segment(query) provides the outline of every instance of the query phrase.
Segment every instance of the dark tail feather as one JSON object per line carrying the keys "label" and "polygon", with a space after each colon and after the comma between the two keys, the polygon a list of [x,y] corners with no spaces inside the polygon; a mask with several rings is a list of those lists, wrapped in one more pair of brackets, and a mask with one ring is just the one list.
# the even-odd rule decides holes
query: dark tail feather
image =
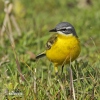
{"label": "dark tail feather", "polygon": [[45,52],[42,53],[36,56],[36,60],[37,59],[44,57],[46,55]]}

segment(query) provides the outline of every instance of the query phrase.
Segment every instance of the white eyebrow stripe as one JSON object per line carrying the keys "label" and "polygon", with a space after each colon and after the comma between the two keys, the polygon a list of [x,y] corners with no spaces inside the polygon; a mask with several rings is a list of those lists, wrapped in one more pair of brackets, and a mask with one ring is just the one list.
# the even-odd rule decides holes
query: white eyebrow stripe
{"label": "white eyebrow stripe", "polygon": [[71,29],[73,28],[69,26],[67,27],[59,28],[62,29]]}
{"label": "white eyebrow stripe", "polygon": [[70,27],[66,27],[66,29],[72,29],[72,27],[68,26]]}

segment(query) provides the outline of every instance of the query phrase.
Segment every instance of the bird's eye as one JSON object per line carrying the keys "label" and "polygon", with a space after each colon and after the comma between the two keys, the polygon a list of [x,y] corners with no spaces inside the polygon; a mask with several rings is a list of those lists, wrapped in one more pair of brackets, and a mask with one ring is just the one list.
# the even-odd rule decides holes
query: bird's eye
{"label": "bird's eye", "polygon": [[61,31],[66,31],[68,29],[64,28],[62,29],[59,30]]}

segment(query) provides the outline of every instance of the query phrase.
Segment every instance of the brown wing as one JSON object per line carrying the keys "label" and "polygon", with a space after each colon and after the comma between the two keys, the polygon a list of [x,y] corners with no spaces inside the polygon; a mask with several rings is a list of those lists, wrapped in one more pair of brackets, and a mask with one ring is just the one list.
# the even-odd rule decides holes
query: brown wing
{"label": "brown wing", "polygon": [[50,37],[46,44],[46,49],[49,50],[55,42],[57,39],[58,35],[56,34],[55,34],[51,37]]}

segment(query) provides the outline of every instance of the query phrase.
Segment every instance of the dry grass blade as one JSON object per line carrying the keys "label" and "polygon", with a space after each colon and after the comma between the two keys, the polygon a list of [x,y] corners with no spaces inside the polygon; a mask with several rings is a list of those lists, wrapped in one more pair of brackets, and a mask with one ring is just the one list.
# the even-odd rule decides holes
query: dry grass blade
{"label": "dry grass blade", "polygon": [[21,31],[17,23],[13,14],[10,15],[10,16],[13,24],[19,36],[21,36]]}
{"label": "dry grass blade", "polygon": [[72,99],[73,97],[73,100],[77,100],[75,98],[75,92],[73,82],[73,76],[71,67],[69,68],[70,80],[70,95]]}
{"label": "dry grass blade", "polygon": [[62,83],[58,80],[59,83],[62,91],[64,95],[65,100],[68,100],[66,96],[66,92],[64,87]]}
{"label": "dry grass blade", "polygon": [[17,55],[15,51],[15,46],[13,42],[9,33],[10,33],[9,29],[8,32],[6,27],[5,26],[6,32],[10,41],[11,45],[14,55],[17,66],[18,71],[23,82],[25,80],[24,76],[22,74],[19,61]]}

